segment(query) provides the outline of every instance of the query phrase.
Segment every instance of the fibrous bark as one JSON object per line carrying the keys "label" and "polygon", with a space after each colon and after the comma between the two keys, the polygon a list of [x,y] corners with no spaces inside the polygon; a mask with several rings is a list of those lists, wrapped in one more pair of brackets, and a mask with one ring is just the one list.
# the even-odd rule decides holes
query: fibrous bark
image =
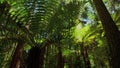
{"label": "fibrous bark", "polygon": [[24,42],[20,41],[18,41],[18,44],[15,51],[13,56],[12,59],[10,66],[10,68],[20,68],[20,65],[21,61],[20,63],[21,59],[23,50],[24,44]]}
{"label": "fibrous bark", "polygon": [[82,41],[81,48],[81,54],[82,54],[85,66],[85,68],[91,68],[90,60],[89,59],[88,55],[88,51],[86,47],[86,45],[85,47],[83,42]]}
{"label": "fibrous bark", "polygon": [[93,2],[95,6],[98,13],[100,19],[102,23],[102,25],[106,35],[106,37],[108,41],[111,53],[111,67],[114,68],[120,68],[120,41],[119,43],[120,39],[120,34],[118,29],[115,23],[111,17],[103,2],[102,0],[93,0]]}

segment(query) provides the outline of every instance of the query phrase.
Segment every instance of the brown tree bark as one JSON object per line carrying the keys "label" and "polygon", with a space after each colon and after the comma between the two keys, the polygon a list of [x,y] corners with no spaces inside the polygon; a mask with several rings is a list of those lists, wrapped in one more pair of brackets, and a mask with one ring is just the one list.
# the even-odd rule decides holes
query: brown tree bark
{"label": "brown tree bark", "polygon": [[58,51],[57,64],[57,68],[64,68],[64,59],[62,55],[61,47],[58,47]]}
{"label": "brown tree bark", "polygon": [[27,64],[27,68],[43,68],[44,61],[44,57],[45,49],[44,47],[40,49],[40,48],[36,46],[32,48],[31,48],[28,55]]}
{"label": "brown tree bark", "polygon": [[82,54],[85,66],[85,68],[91,68],[90,59],[89,61],[88,52],[86,46],[85,47],[83,41],[81,45],[80,44],[81,48],[81,54]]}
{"label": "brown tree bark", "polygon": [[18,41],[18,44],[15,51],[13,56],[12,59],[10,66],[10,68],[20,68],[20,60],[21,58],[24,45],[24,42],[20,41]]}
{"label": "brown tree bark", "polygon": [[98,13],[100,19],[102,23],[103,28],[105,31],[106,35],[109,45],[111,53],[111,67],[114,68],[120,68],[120,34],[118,29],[115,23],[111,17],[103,2],[102,0],[93,0],[93,2],[95,6]]}
{"label": "brown tree bark", "polygon": [[44,62],[44,56],[46,51],[46,47],[49,45],[53,44],[53,42],[49,40],[44,40],[46,41],[42,43],[41,46],[42,47],[36,46],[31,48],[28,55],[27,62],[27,68],[43,68]]}

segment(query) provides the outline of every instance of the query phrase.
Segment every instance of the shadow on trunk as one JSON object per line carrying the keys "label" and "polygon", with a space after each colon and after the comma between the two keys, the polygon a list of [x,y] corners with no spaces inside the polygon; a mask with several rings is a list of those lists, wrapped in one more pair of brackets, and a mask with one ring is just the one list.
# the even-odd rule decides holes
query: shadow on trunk
{"label": "shadow on trunk", "polygon": [[45,48],[44,47],[40,49],[39,47],[35,46],[36,47],[31,48],[28,55],[27,64],[27,68],[43,68],[44,56]]}

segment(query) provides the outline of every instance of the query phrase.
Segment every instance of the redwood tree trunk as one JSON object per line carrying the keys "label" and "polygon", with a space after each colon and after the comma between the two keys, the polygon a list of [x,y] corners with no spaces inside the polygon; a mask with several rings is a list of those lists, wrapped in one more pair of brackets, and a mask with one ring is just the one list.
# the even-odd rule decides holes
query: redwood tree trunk
{"label": "redwood tree trunk", "polygon": [[111,17],[104,4],[102,0],[93,0],[95,6],[98,13],[100,19],[102,23],[102,25],[105,31],[106,35],[109,45],[111,53],[111,67],[114,68],[120,68],[120,34],[118,29],[115,23]]}
{"label": "redwood tree trunk", "polygon": [[13,56],[12,59],[10,66],[10,68],[20,68],[20,61],[22,54],[24,43],[22,41],[18,41],[18,44],[15,51]]}
{"label": "redwood tree trunk", "polygon": [[86,46],[82,45],[85,43],[82,43],[81,46],[81,54],[82,54],[85,66],[85,68],[91,68],[90,61],[88,56],[88,52]]}

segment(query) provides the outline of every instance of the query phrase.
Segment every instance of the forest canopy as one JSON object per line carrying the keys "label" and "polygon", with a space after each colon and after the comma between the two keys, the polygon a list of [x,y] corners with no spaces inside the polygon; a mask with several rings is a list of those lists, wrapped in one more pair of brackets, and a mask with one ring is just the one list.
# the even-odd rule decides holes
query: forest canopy
{"label": "forest canopy", "polygon": [[0,0],[0,68],[120,68],[120,35],[120,1],[118,0]]}

